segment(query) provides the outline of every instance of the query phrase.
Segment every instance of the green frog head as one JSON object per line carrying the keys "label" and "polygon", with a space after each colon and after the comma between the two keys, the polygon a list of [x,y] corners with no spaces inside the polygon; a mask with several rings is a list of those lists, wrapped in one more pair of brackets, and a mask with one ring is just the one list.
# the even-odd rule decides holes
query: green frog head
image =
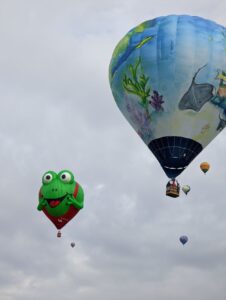
{"label": "green frog head", "polygon": [[81,186],[75,181],[73,173],[67,170],[61,170],[58,174],[53,171],[49,171],[45,172],[42,178],[42,185],[39,194],[39,201],[38,210],[42,210],[52,216],[57,217],[61,216],[67,213],[71,205],[78,210],[83,208],[83,204],[84,194]]}

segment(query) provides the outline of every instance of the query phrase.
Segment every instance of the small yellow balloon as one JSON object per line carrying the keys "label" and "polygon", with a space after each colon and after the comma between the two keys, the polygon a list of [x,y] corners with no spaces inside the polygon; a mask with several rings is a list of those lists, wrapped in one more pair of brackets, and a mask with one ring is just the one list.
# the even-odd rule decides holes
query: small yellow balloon
{"label": "small yellow balloon", "polygon": [[200,164],[200,168],[204,173],[204,174],[209,170],[210,166],[208,162],[203,162]]}

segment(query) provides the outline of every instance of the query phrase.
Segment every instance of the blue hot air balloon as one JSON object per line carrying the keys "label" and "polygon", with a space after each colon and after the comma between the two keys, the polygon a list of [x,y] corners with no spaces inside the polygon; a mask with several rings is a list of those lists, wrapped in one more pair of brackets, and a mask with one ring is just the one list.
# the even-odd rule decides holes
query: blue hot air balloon
{"label": "blue hot air balloon", "polygon": [[109,68],[109,76],[112,93],[119,108],[125,117],[158,160],[166,174],[170,178],[176,178],[190,163],[215,137],[226,126],[226,28],[212,21],[197,17],[185,15],[169,15],[147,21],[129,31],[126,35],[118,44],[114,51]]}
{"label": "blue hot air balloon", "polygon": [[184,235],[179,238],[180,242],[184,245],[188,242],[188,237]]}

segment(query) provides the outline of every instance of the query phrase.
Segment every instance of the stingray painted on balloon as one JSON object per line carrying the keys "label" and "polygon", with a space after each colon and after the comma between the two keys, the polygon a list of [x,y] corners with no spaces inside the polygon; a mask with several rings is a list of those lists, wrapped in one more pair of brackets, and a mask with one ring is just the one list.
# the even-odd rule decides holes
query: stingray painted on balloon
{"label": "stingray painted on balloon", "polygon": [[109,76],[112,93],[119,108],[128,121],[157,158],[168,177],[174,178],[180,174],[201,151],[205,148],[226,125],[226,29],[212,21],[197,17],[182,15],[170,15],[145,22],[129,31],[119,43],[115,49],[110,63]]}

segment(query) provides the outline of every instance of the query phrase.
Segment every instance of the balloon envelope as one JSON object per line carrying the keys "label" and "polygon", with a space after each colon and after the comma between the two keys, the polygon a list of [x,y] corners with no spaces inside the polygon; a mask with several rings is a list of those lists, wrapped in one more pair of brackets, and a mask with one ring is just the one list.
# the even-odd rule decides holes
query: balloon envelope
{"label": "balloon envelope", "polygon": [[71,242],[71,247],[74,248],[75,247],[75,243],[73,242]]}
{"label": "balloon envelope", "polygon": [[200,168],[203,172],[204,173],[205,173],[209,170],[210,166],[208,162],[203,162],[200,164]]}
{"label": "balloon envelope", "polygon": [[180,241],[184,246],[188,241],[188,237],[186,236],[181,236],[179,240],[180,240]]}
{"label": "balloon envelope", "polygon": [[190,186],[188,185],[184,185],[182,188],[183,192],[187,195],[190,190]]}
{"label": "balloon envelope", "polygon": [[39,192],[39,203],[37,209],[45,214],[55,226],[58,230],[59,229],[63,228],[69,221],[73,219],[78,212],[83,208],[84,198],[84,193],[82,188],[80,184],[75,180],[72,172],[68,170],[63,170],[58,173],[53,171],[49,171],[45,172],[42,178],[42,185]]}
{"label": "balloon envelope", "polygon": [[226,29],[222,26],[203,18],[184,15],[170,15],[147,21],[130,30],[117,46],[114,51],[109,68],[109,76],[112,93],[119,108],[125,117],[145,143],[157,158],[168,177],[174,178],[180,174],[190,163],[225,126],[226,122]]}

